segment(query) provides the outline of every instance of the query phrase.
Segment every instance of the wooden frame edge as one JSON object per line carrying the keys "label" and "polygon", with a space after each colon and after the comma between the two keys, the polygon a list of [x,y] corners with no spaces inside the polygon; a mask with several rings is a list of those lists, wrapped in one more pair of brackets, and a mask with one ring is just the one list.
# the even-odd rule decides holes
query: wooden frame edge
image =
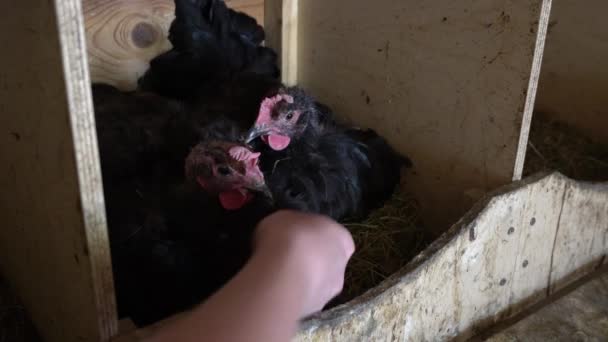
{"label": "wooden frame edge", "polygon": [[541,70],[543,57],[547,35],[552,5],[552,0],[543,0],[539,19],[537,36],[534,51],[533,60],[524,108],[517,151],[513,173],[513,181],[521,180],[523,173],[531,124],[532,120],[538,86]]}
{"label": "wooden frame edge", "polygon": [[91,269],[91,274],[98,320],[99,334],[102,341],[108,340],[118,332],[118,323],[110,251],[105,212],[105,205],[98,146],[88,64],[84,21],[81,0],[54,0],[60,41],[65,85],[70,114],[70,121],[74,144],[80,192],[80,204],[84,222],[86,239]]}

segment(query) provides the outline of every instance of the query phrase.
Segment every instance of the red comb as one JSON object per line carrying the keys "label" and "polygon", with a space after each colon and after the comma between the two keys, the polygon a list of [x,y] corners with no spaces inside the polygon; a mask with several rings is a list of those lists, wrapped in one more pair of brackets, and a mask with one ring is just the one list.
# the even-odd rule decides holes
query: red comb
{"label": "red comb", "polygon": [[269,123],[271,120],[271,114],[272,110],[276,104],[282,101],[287,101],[285,102],[292,104],[294,100],[292,96],[285,94],[279,94],[274,96],[264,99],[261,104],[257,120],[256,121],[256,125],[258,124]]}
{"label": "red comb", "polygon": [[260,153],[253,152],[247,148],[243,146],[234,146],[229,149],[229,153],[232,158],[238,161],[246,161],[259,158],[260,154]]}

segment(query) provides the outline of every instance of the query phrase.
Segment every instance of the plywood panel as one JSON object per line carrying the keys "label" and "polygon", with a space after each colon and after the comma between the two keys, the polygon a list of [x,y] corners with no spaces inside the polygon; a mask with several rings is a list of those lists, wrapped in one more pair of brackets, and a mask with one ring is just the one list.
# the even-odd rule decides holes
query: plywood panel
{"label": "plywood panel", "polygon": [[579,0],[559,0],[554,3],[546,49],[545,58],[539,86],[537,109],[574,126],[597,141],[608,144],[608,99],[606,95],[608,87],[608,69],[605,64],[608,59],[608,32],[605,25],[605,14],[608,10],[608,2],[601,0],[586,0],[583,5]]}
{"label": "plywood panel", "polygon": [[[446,227],[468,209],[476,199],[464,194],[482,193],[512,180],[524,111],[532,111],[535,77],[530,77],[534,58],[539,62],[542,45],[536,45],[537,34],[541,35],[547,23],[550,1],[534,0],[432,2],[383,0],[372,3],[363,0],[347,1],[301,0],[299,9],[298,82],[333,107],[339,116],[358,125],[375,128],[400,151],[411,156],[415,165],[414,172],[409,176],[408,187],[421,199],[424,219],[432,226]],[[526,147],[525,136],[521,146]]]}
{"label": "plywood panel", "polygon": [[1,2],[0,39],[6,48],[0,59],[5,68],[0,69],[0,157],[1,173],[0,215],[3,223],[0,232],[0,269],[15,288],[44,338],[49,341],[89,341],[106,340],[116,332],[115,302],[105,219],[104,203],[86,56],[82,9],[78,0],[60,1],[27,0],[16,2]]}
{"label": "plywood panel", "polygon": [[[131,90],[136,87],[138,78],[148,69],[150,60],[161,53],[170,49],[171,45],[167,38],[169,26],[174,17],[174,0],[83,0],[91,78],[95,82],[100,82],[110,84],[125,90]],[[227,5],[255,17],[263,26],[264,20],[264,0],[226,0]]]}

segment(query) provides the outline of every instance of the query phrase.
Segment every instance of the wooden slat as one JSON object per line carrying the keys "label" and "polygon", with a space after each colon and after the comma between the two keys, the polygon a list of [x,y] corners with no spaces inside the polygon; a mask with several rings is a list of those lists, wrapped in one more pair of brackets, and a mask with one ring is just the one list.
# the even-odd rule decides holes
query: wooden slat
{"label": "wooden slat", "polygon": [[11,66],[0,71],[0,128],[3,141],[0,145],[1,185],[4,190],[0,196],[0,214],[4,223],[0,233],[0,263],[2,271],[17,290],[41,334],[49,341],[85,341],[107,340],[116,332],[115,302],[104,210],[104,203],[86,56],[83,18],[79,0],[54,1],[29,0],[17,2],[1,2],[1,41],[8,47],[0,57],[3,65]]}
{"label": "wooden slat", "polygon": [[519,143],[525,149],[525,134],[519,142],[524,110],[529,114],[534,96],[537,73],[543,45],[539,39],[546,28],[551,0],[518,1],[486,1],[432,2],[383,0],[372,4],[365,0],[337,1],[308,0],[300,2],[298,26],[298,82],[331,106],[342,119],[361,126],[374,128],[401,152],[410,155],[416,166],[406,186],[421,200],[423,220],[434,228],[445,228],[467,210],[477,198],[467,195],[485,192],[512,181]]}
{"label": "wooden slat", "polygon": [[526,96],[521,127],[519,135],[519,140],[513,173],[513,180],[521,180],[524,168],[524,164],[528,145],[528,141],[537,92],[538,84],[540,76],[544,50],[552,4],[552,0],[543,1],[536,38],[536,44]]}
{"label": "wooden slat", "polygon": [[[171,44],[167,39],[168,29],[174,17],[174,0],[83,0],[91,78],[95,82],[100,82],[113,85],[125,90],[131,90],[136,88],[138,78],[148,69],[150,59],[171,48]],[[264,0],[229,0],[225,2],[233,8],[246,13],[257,19],[259,23],[264,24]]]}
{"label": "wooden slat", "polygon": [[608,334],[608,274],[604,273],[597,278],[589,281],[572,292],[526,317],[514,325],[483,340],[490,342],[537,341],[605,341]]}
{"label": "wooden slat", "polygon": [[281,36],[282,40],[281,47],[281,59],[282,81],[287,85],[292,86],[298,84],[298,75],[299,69],[298,64],[299,52],[299,0],[282,0],[282,23]]}

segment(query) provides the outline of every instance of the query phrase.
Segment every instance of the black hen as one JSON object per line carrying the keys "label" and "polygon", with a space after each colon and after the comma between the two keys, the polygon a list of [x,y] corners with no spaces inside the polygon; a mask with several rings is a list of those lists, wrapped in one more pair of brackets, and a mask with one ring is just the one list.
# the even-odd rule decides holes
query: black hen
{"label": "black hen", "polygon": [[287,88],[281,87],[276,94],[266,97],[261,103],[256,121],[247,134],[246,141],[251,142],[260,137],[263,142],[275,150],[281,150],[287,148],[292,141],[296,143],[302,141],[310,143],[316,141],[323,135],[332,133],[340,130],[333,118],[333,114],[328,107],[320,103],[302,89],[297,87],[291,87]]}
{"label": "black hen", "polygon": [[[334,122],[331,111],[302,90],[296,87],[281,89],[277,95],[266,98],[261,105],[255,125],[249,132],[246,140],[254,143],[257,149],[263,152],[264,170],[274,194],[287,188],[287,192],[276,197],[283,196],[289,202],[302,202],[301,198],[307,198],[308,204],[314,211],[323,213],[338,219],[362,215],[371,209],[380,205],[389,198],[400,179],[401,166],[412,166],[408,158],[399,156],[374,130],[349,129]],[[289,160],[289,164],[277,167],[282,160]],[[268,148],[261,147],[257,137],[261,137],[262,145]],[[292,191],[292,186],[299,190]],[[271,170],[267,164],[272,164]]]}
{"label": "black hen", "polygon": [[[168,188],[165,194],[155,194],[165,200],[159,210],[148,210],[148,215],[141,221],[139,229],[118,244],[117,240],[112,246],[112,252],[119,313],[120,317],[130,317],[137,325],[146,325],[193,307],[215,292],[235,275],[250,257],[252,234],[255,226],[267,213],[267,207],[263,201],[257,201],[243,208],[236,213],[222,208],[216,198],[203,191],[195,184],[185,183]],[[120,224],[114,227],[121,228]]]}
{"label": "black hen", "polygon": [[353,130],[346,133],[338,132],[327,133],[319,137],[317,141],[311,144],[302,142],[295,143],[283,151],[274,151],[268,148],[262,153],[261,164],[269,187],[278,207],[295,209],[327,215],[337,220],[351,219],[364,217],[371,210],[379,206],[390,197],[399,181],[401,167],[408,164],[407,160],[395,153],[386,142],[373,131],[359,131]]}
{"label": "black hen", "polygon": [[[248,258],[251,236],[255,224],[270,211],[267,202],[258,200],[235,215],[221,206],[217,196],[227,191],[228,204],[234,192],[238,193],[227,180],[217,179],[215,187],[202,191],[198,185],[184,181],[184,162],[192,147],[202,137],[232,139],[241,132],[230,121],[210,118],[204,115],[195,115],[180,104],[155,95],[138,92],[124,93],[110,86],[94,85],[93,90],[109,230],[119,309],[121,316],[130,316],[137,324],[147,324],[196,304],[217,289],[233,276]],[[257,180],[251,172],[246,175],[255,182],[250,184],[244,181],[239,184],[254,191],[265,188],[261,171]],[[227,167],[225,162],[211,158],[215,172]]]}
{"label": "black hen", "polygon": [[157,171],[153,170],[167,154],[167,141],[165,137],[168,123],[184,110],[180,104],[152,94],[138,93],[124,93],[110,85],[93,85],[93,95],[98,141],[100,153],[102,170],[105,181],[131,180],[137,175],[151,175]]}
{"label": "black hen", "polygon": [[271,49],[261,46],[264,36],[264,31],[253,18],[228,8],[222,0],[176,0],[175,18],[170,29],[169,39],[173,45],[172,49],[152,60],[149,69],[139,82],[140,88],[190,102],[201,102],[201,97],[207,99],[220,95],[230,95],[235,102],[234,94],[243,95],[238,89],[248,89],[245,93],[250,98],[250,92],[257,93],[261,91],[260,97],[277,85],[279,73],[276,53]]}

